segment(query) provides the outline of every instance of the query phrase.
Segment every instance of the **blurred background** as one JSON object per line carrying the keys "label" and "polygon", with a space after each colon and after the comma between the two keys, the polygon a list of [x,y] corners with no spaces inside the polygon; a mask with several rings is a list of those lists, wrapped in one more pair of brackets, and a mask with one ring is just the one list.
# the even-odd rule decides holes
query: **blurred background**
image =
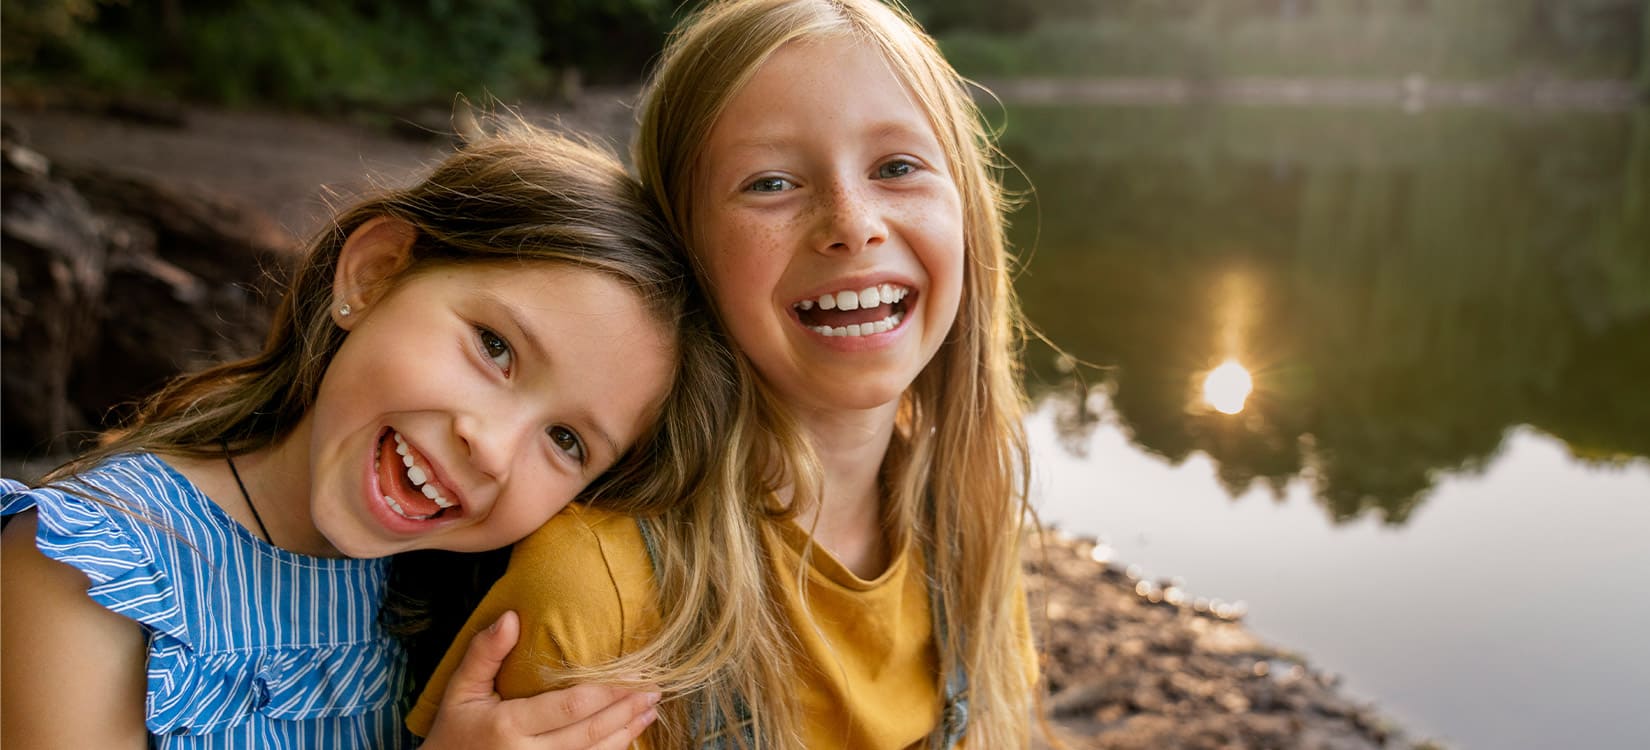
{"label": "blurred background", "polygon": [[[1045,523],[1097,540],[1094,556],[1228,607],[1263,638],[1302,651],[1416,735],[1467,748],[1650,747],[1650,543],[1650,152],[1650,1],[1616,0],[912,0],[910,6],[960,69],[993,92],[981,99],[1012,165],[1007,180],[1024,198],[1010,232],[1025,261],[1016,281],[1029,315],[1047,340],[1026,352],[1037,503]],[[95,169],[167,180],[259,207],[271,221],[242,231],[273,252],[316,227],[327,196],[401,178],[444,146],[455,95],[506,102],[625,144],[637,83],[683,8],[668,0],[194,1],[0,0],[6,124],[18,144],[71,174]],[[116,333],[51,350],[61,383],[19,385],[33,288],[7,224],[6,454],[26,458],[64,450],[63,433],[91,428],[173,368],[256,344],[215,333],[147,370],[106,354]],[[65,404],[40,418],[25,415],[54,398]],[[139,349],[176,333],[122,339]]]}

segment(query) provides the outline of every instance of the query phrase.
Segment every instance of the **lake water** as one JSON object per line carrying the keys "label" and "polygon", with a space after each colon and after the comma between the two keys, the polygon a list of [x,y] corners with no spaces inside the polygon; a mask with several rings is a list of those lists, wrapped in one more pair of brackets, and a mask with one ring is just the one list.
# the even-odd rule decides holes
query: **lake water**
{"label": "lake water", "polygon": [[[1650,748],[1650,349],[1650,113],[1465,110],[1410,112],[1374,108],[1142,107],[1020,107],[1008,105],[1003,147],[1038,191],[1014,219],[1013,236],[1036,251],[1017,283],[1030,317],[1064,354],[1039,346],[1028,353],[1036,500],[1046,522],[1105,540],[1117,561],[1141,565],[1148,577],[1182,577],[1190,595],[1244,601],[1253,630],[1276,645],[1301,651],[1411,732],[1461,748]],[[1203,376],[1229,359],[1251,372],[1255,390],[1238,414],[1223,414],[1202,401]]]}

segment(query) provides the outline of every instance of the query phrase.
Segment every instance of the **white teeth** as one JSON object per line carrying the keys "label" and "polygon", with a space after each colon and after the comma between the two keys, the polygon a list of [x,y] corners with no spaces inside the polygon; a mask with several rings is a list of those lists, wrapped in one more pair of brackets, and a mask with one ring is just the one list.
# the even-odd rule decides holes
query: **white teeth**
{"label": "white teeth", "polygon": [[896,313],[872,323],[855,324],[844,326],[814,326],[810,329],[823,336],[832,337],[850,336],[855,337],[872,335],[887,332],[898,326],[903,317],[903,313]]}
{"label": "white teeth", "polygon": [[411,520],[426,520],[432,516],[423,516],[413,515],[408,513],[390,496],[384,494],[383,498],[393,511],[402,516]]}
{"label": "white teeth", "polygon": [[[425,469],[417,465],[409,446],[399,433],[392,432],[396,445],[396,451],[402,458],[402,462],[406,470],[406,476],[413,485],[419,488],[426,497],[434,501],[441,508],[455,508],[456,503],[447,499],[435,485],[429,483],[431,478]],[[386,495],[385,499],[397,513],[409,518],[418,519],[428,518],[430,516],[414,516],[406,513],[393,499]]]}
{"label": "white teeth", "polygon": [[816,298],[803,300],[794,304],[795,308],[801,311],[813,310],[816,306],[822,310],[846,310],[869,309],[884,305],[892,305],[908,297],[909,290],[894,284],[885,283],[866,287],[860,290],[843,290],[838,292],[822,294]]}

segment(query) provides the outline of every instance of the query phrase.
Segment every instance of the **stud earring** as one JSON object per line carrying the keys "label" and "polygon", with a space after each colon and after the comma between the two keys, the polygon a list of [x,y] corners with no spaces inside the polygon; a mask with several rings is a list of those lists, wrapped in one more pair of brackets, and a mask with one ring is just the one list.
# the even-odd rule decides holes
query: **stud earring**
{"label": "stud earring", "polygon": [[347,302],[338,309],[338,314],[342,317],[348,317],[352,311],[351,307]]}

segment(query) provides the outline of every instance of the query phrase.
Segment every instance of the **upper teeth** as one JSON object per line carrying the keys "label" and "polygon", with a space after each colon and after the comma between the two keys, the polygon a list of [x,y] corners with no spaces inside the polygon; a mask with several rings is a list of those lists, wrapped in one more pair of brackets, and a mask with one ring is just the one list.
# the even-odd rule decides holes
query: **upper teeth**
{"label": "upper teeth", "polygon": [[402,457],[402,462],[406,470],[406,475],[415,487],[420,487],[423,494],[442,508],[452,508],[457,504],[448,500],[434,484],[427,483],[431,480],[427,472],[421,467],[417,465],[408,445],[399,433],[392,433],[396,444],[396,453]]}
{"label": "upper teeth", "polygon": [[885,304],[892,304],[903,300],[907,295],[909,290],[901,286],[885,283],[858,290],[845,290],[820,295],[817,299],[806,299],[795,305],[802,310],[811,310],[817,305],[820,309],[827,310],[837,309],[846,310],[869,309]]}

